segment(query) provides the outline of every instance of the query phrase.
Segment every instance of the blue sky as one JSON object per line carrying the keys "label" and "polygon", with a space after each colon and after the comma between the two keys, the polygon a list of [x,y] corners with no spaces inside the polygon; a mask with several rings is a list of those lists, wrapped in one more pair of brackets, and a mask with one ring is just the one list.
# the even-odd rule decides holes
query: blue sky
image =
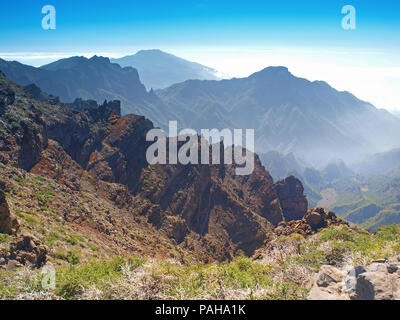
{"label": "blue sky", "polygon": [[[393,47],[399,45],[400,16],[400,2],[396,0],[377,1],[365,0],[332,0],[326,1],[316,0],[242,1],[228,0],[178,1],[164,0],[142,1],[68,0],[16,0],[3,2],[1,6],[0,32],[2,48],[37,48],[41,46],[48,48],[99,46],[167,45],[217,45],[330,45],[373,46]],[[341,8],[348,3],[357,9],[358,29],[349,33],[340,28]],[[57,30],[45,31],[41,29],[41,7],[47,4],[53,5],[57,11]]]}
{"label": "blue sky", "polygon": [[[296,74],[313,80],[317,79],[326,80],[340,89],[352,91],[362,98],[370,100],[379,107],[391,109],[400,108],[400,0],[303,0],[256,1],[214,0],[187,1],[155,0],[151,1],[59,0],[15,0],[2,1],[0,15],[0,57],[38,65],[66,56],[100,54],[111,56],[120,56],[134,53],[139,49],[158,48],[210,66],[232,76],[245,76],[263,67],[276,64],[286,65]],[[355,6],[357,14],[357,29],[348,31],[341,28],[341,8],[347,4]],[[41,29],[42,7],[49,4],[56,8],[57,30],[45,30]],[[363,86],[366,73],[376,80]],[[371,96],[370,88],[379,88],[377,96]]]}

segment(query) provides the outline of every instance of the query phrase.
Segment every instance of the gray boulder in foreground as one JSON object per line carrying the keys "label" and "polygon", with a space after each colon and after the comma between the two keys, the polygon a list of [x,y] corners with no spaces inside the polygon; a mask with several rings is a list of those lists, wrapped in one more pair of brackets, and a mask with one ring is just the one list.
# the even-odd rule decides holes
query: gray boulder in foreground
{"label": "gray boulder in foreground", "polygon": [[326,265],[322,266],[319,272],[313,279],[311,283],[311,289],[307,300],[400,300],[400,266],[399,257],[393,257],[395,258],[377,260],[373,261],[369,266],[358,266],[356,267],[346,266],[342,268]]}

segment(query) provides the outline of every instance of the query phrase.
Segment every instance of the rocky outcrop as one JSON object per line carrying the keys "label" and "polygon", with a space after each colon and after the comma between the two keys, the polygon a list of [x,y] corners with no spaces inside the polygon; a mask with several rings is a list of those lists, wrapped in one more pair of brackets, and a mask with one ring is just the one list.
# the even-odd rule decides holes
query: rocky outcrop
{"label": "rocky outcrop", "polygon": [[4,192],[0,190],[0,233],[8,234],[10,235],[14,234],[18,231],[19,225],[17,218],[13,217],[10,212],[8,204]]}
{"label": "rocky outcrop", "polygon": [[284,217],[286,221],[297,220],[302,219],[307,209],[308,205],[307,199],[304,196],[304,189],[302,183],[298,179],[293,176],[289,177],[276,183],[276,187],[277,191]]}
{"label": "rocky outcrop", "polygon": [[105,101],[103,104],[94,108],[87,109],[81,112],[74,111],[64,107],[56,109],[59,113],[55,116],[48,112],[45,116],[48,127],[48,138],[58,142],[62,147],[82,168],[86,169],[94,151],[102,148],[102,143],[109,133],[109,127],[115,120],[120,118],[120,101]]}
{"label": "rocky outcrop", "polygon": [[[94,100],[84,100],[80,98],[76,98],[74,102],[70,103],[63,103],[62,105],[67,107],[70,109],[81,112],[84,112],[91,109],[93,110],[99,108],[99,104]],[[121,114],[121,105],[120,101],[116,100],[108,102],[106,99],[101,107],[104,109],[113,110],[119,115]]]}
{"label": "rocky outcrop", "polygon": [[34,107],[33,108],[36,112],[33,121],[25,121],[21,123],[23,134],[21,143],[20,148],[21,146],[19,157],[19,166],[25,170],[29,170],[36,164],[40,157],[42,151],[47,147],[48,141],[47,131],[47,127],[43,119],[42,113]]}
{"label": "rocky outcrop", "polygon": [[48,140],[48,146],[41,154],[39,159],[35,165],[31,168],[30,172],[48,177],[57,181],[57,182],[67,186],[73,190],[80,190],[80,179],[84,172],[82,168],[70,157],[56,141]]}
{"label": "rocky outcrop", "polygon": [[91,109],[98,108],[98,104],[97,101],[93,100],[84,100],[80,98],[76,98],[73,103],[64,103],[64,105],[71,109],[78,111],[83,111],[86,109]]}
{"label": "rocky outcrop", "polygon": [[91,152],[85,169],[96,178],[104,181],[120,183],[128,186],[133,193],[139,181],[142,169],[148,165],[146,158],[146,151],[150,143],[146,141],[146,134],[152,127],[152,123],[143,117],[134,115],[129,115],[121,118],[118,114],[108,117],[107,134],[102,140],[98,147]]}
{"label": "rocky outcrop", "polygon": [[332,226],[343,225],[343,224],[348,225],[347,222],[339,218],[332,212],[328,212],[323,208],[316,208],[312,209],[308,209],[306,215],[299,220],[286,221],[282,221],[275,230],[276,235],[289,235],[295,233],[299,234],[303,236],[309,236],[319,231],[320,229]]}
{"label": "rocky outcrop", "polygon": [[354,267],[350,266],[346,266],[341,269],[331,266],[325,265],[321,267],[320,271],[313,279],[310,293],[308,297],[309,300],[400,300],[400,257],[392,257],[394,258],[377,260],[368,266],[360,266]]}
{"label": "rocky outcrop", "polygon": [[[36,103],[27,93],[24,89],[17,86],[5,78],[4,75],[0,74],[0,160],[4,163],[16,166],[28,170],[38,161],[40,154],[47,146],[47,127],[43,117],[42,111],[37,107]],[[18,106],[15,106],[14,102],[18,95],[21,99]]]}
{"label": "rocky outcrop", "polygon": [[23,266],[27,266],[33,268],[39,268],[46,264],[47,259],[48,249],[46,246],[41,244],[39,240],[34,237],[30,235],[23,234],[16,237],[16,238],[10,245],[9,253],[0,258],[0,267],[3,266],[3,268],[10,270],[16,267]]}
{"label": "rocky outcrop", "polygon": [[48,94],[44,92],[38,87],[34,84],[30,84],[30,85],[24,87],[27,92],[32,96],[32,98],[38,101],[40,101],[47,102],[52,104],[56,104],[60,103],[60,101],[59,97],[56,97],[50,94]]}

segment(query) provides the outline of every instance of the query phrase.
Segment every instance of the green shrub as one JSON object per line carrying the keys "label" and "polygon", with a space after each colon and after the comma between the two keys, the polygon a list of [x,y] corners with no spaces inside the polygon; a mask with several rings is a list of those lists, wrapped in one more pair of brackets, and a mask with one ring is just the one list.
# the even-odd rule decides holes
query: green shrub
{"label": "green shrub", "polygon": [[1,234],[0,232],[0,243],[6,243],[10,242],[12,238],[11,236],[6,234]]}
{"label": "green shrub", "polygon": [[38,175],[31,178],[33,179],[30,179],[34,182],[44,182],[47,180],[42,176]]}
{"label": "green shrub", "polygon": [[224,283],[229,286],[236,286],[240,288],[246,288],[254,286],[258,284],[264,286],[269,286],[273,283],[269,275],[271,271],[271,267],[267,265],[253,263],[249,258],[241,257],[232,262],[228,264],[221,266],[223,275]]}
{"label": "green shrub", "polygon": [[80,253],[80,252],[76,250],[72,250],[67,253],[67,260],[70,264],[74,265],[78,264],[81,258]]}
{"label": "green shrub", "polygon": [[22,186],[26,184],[26,180],[20,177],[14,177],[14,181],[15,181],[20,185]]}
{"label": "green shrub", "polygon": [[108,281],[112,280],[122,275],[122,271],[121,267],[127,264],[133,269],[142,265],[144,261],[135,257],[121,257],[117,256],[109,260],[95,260],[75,266],[65,266],[58,269],[56,279],[56,294],[67,299],[73,299],[76,295],[80,293],[82,288],[88,288],[94,285],[101,287],[103,285]]}
{"label": "green shrub", "polygon": [[53,191],[49,189],[47,190],[43,190],[35,194],[34,197],[37,201],[40,207],[47,207],[47,204],[53,200],[54,196]]}

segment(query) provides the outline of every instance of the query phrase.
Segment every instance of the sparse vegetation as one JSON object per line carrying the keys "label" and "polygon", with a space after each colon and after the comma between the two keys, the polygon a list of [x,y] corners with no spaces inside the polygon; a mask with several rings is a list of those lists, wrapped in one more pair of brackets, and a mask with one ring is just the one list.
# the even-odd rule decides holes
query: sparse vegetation
{"label": "sparse vegetation", "polygon": [[11,241],[12,237],[6,234],[0,234],[0,244],[2,243],[6,243]]}
{"label": "sparse vegetation", "polygon": [[311,241],[306,241],[301,247],[301,254],[296,258],[300,263],[304,263],[316,269],[322,264],[341,265],[346,263],[355,265],[362,264],[369,264],[372,260],[385,257],[389,257],[400,253],[400,225],[392,225],[379,228],[379,232],[375,234],[371,234],[362,229],[355,229],[347,227],[339,227],[324,229]]}
{"label": "sparse vegetation", "polygon": [[372,234],[361,229],[344,226],[328,228],[307,239],[296,234],[280,237],[275,240],[276,245],[274,250],[267,250],[261,259],[255,260],[245,257],[239,257],[231,262],[222,263],[181,265],[173,259],[165,261],[146,260],[131,256],[116,256],[106,259],[94,259],[81,263],[75,259],[79,252],[75,244],[72,251],[57,252],[70,263],[56,268],[56,289],[52,291],[43,291],[40,284],[43,276],[39,271],[25,271],[25,277],[22,270],[0,273],[0,298],[31,298],[47,296],[65,299],[240,299],[305,299],[309,291],[307,283],[323,263],[339,266],[349,264],[355,265],[369,263],[374,259],[400,254],[400,225],[381,227],[378,233]]}

